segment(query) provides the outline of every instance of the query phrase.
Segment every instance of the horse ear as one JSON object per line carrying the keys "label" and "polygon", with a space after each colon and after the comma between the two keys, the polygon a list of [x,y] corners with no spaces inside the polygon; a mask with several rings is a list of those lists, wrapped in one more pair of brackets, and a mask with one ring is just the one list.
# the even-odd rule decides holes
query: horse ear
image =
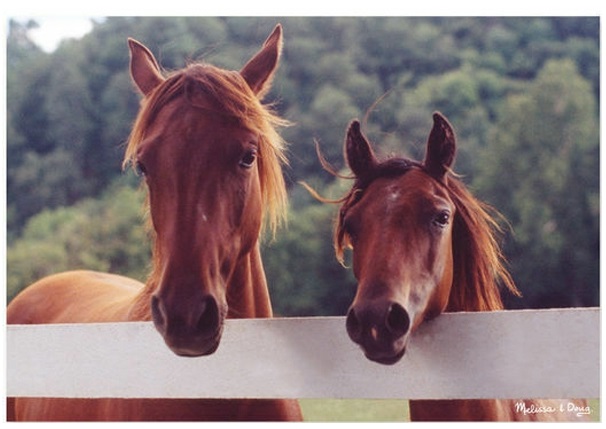
{"label": "horse ear", "polygon": [[429,173],[438,180],[442,180],[454,162],[456,150],[456,146],[455,135],[452,127],[444,116],[438,112],[433,113],[433,126],[428,139],[424,165]]}
{"label": "horse ear", "polygon": [[131,38],[127,38],[130,51],[130,70],[132,79],[142,94],[146,96],[155,88],[165,80],[160,72],[160,68],[155,58],[149,49],[139,42]]}
{"label": "horse ear", "polygon": [[277,68],[282,48],[282,28],[279,23],[265,41],[261,50],[254,55],[240,71],[240,73],[254,93],[261,99],[270,89],[274,73]]}
{"label": "horse ear", "polygon": [[347,132],[345,143],[345,156],[348,164],[353,173],[358,177],[362,177],[372,171],[377,164],[377,159],[367,139],[361,131],[359,120],[354,120],[350,125]]}

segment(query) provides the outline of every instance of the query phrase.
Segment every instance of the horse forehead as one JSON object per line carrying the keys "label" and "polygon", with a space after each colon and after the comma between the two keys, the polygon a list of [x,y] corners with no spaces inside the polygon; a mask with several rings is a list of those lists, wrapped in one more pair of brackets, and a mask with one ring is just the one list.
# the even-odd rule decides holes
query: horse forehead
{"label": "horse forehead", "polygon": [[223,114],[192,106],[185,102],[175,102],[165,105],[158,113],[157,118],[150,126],[148,136],[142,146],[142,150],[149,151],[160,150],[164,153],[182,154],[187,157],[192,157],[198,154],[207,154],[213,152],[219,154],[227,151],[231,148],[254,138],[253,133],[241,125],[237,119]]}
{"label": "horse forehead", "polygon": [[419,170],[412,170],[396,177],[386,178],[379,178],[369,187],[368,194],[375,195],[374,201],[382,205],[387,209],[399,209],[406,208],[410,210],[417,208],[421,209],[428,204],[439,202],[446,204],[452,204],[447,191],[445,187],[438,183],[423,171]]}

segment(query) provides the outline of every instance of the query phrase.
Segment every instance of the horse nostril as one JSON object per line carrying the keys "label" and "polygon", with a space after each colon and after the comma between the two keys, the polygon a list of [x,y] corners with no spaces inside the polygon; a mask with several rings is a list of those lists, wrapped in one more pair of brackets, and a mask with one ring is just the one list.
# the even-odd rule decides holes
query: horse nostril
{"label": "horse nostril", "polygon": [[165,313],[162,304],[160,300],[157,296],[152,296],[151,303],[152,321],[153,319],[154,324],[158,330],[162,332],[165,330],[166,320]]}
{"label": "horse nostril", "polygon": [[360,323],[352,306],[348,312],[346,320],[346,328],[348,333],[353,342],[359,343],[361,339],[361,328]]}
{"label": "horse nostril", "polygon": [[221,322],[220,318],[220,313],[218,305],[215,299],[211,296],[208,296],[202,300],[199,317],[197,323],[197,332],[204,333],[214,334]]}
{"label": "horse nostril", "polygon": [[410,319],[407,312],[400,304],[396,303],[392,303],[388,311],[386,319],[386,326],[389,331],[396,337],[402,337],[407,333],[410,326]]}

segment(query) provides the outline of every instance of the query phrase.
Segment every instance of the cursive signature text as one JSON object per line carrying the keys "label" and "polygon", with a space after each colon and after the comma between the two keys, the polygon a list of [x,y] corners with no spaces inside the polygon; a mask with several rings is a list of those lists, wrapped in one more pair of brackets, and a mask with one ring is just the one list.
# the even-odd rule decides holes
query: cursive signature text
{"label": "cursive signature text", "polygon": [[580,406],[572,402],[560,403],[558,407],[551,405],[541,405],[533,403],[528,404],[522,400],[515,403],[515,413],[523,413],[524,415],[535,414],[571,413],[573,413],[578,417],[591,414],[591,408],[588,406]]}

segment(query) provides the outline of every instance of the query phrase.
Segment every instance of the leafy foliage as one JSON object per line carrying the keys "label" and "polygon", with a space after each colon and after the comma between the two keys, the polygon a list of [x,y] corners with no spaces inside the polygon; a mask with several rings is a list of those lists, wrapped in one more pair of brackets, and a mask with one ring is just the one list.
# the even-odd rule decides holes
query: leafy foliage
{"label": "leafy foliage", "polygon": [[481,192],[495,205],[500,208],[513,225],[516,239],[508,247],[513,270],[524,294],[534,305],[548,307],[568,299],[569,305],[585,305],[598,302],[599,266],[599,191],[597,178],[599,153],[598,127],[595,115],[595,102],[588,83],[580,77],[574,63],[568,60],[552,60],[545,64],[538,76],[522,93],[512,95],[506,99],[493,143],[483,149],[478,177],[476,183]]}
{"label": "leafy foliage", "polygon": [[141,215],[141,193],[134,191],[131,178],[120,171],[123,148],[139,103],[129,78],[126,37],[134,37],[149,46],[167,70],[183,67],[186,61],[201,60],[238,70],[278,21],[285,29],[284,57],[271,95],[280,113],[295,124],[282,133],[290,144],[290,168],[286,170],[291,203],[289,228],[264,245],[264,259],[276,312],[285,315],[343,314],[353,295],[353,275],[336,262],[331,245],[331,230],[336,208],[313,201],[297,182],[304,180],[336,198],[348,186],[322,171],[314,152],[314,140],[319,141],[325,154],[338,167],[342,166],[342,143],[347,125],[355,117],[366,120],[366,131],[381,154],[399,153],[421,158],[433,110],[445,112],[457,130],[459,146],[456,170],[484,198],[507,216],[514,232],[504,243],[516,281],[526,297],[509,304],[518,307],[597,305],[599,285],[599,140],[597,102],[599,95],[599,18],[374,18],[330,17],[320,18],[160,17],[131,18],[111,17],[96,23],[92,32],[80,40],[65,41],[53,54],[46,54],[31,42],[27,33],[36,23],[20,24],[11,20],[7,46],[7,168],[8,296],[47,273],[77,268],[99,269],[145,279],[149,252]]}
{"label": "leafy foliage", "polygon": [[49,274],[74,269],[87,269],[124,274],[141,281],[145,280],[151,255],[148,238],[143,226],[142,193],[127,186],[111,186],[99,199],[85,199],[73,206],[43,211],[30,219],[20,238],[14,241],[7,256],[7,292],[10,300],[24,287]]}

